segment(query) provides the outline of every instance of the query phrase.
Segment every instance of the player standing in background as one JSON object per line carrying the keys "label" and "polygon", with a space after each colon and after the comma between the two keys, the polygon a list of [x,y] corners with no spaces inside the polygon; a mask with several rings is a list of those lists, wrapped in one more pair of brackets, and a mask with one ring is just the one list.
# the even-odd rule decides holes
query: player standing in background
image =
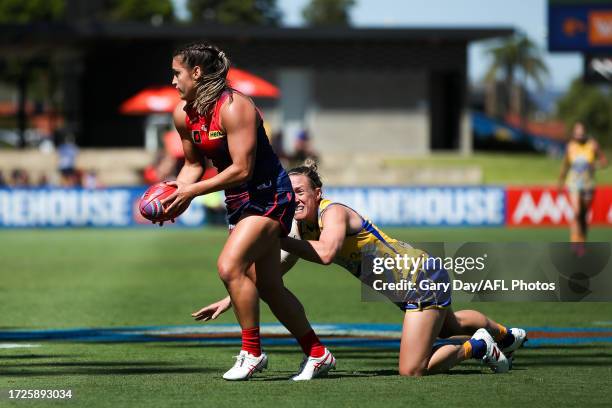
{"label": "player standing in background", "polygon": [[593,198],[595,183],[596,160],[598,160],[600,169],[607,166],[607,160],[595,139],[587,135],[583,122],[576,122],[573,128],[572,137],[567,146],[559,178],[559,190],[563,189],[563,184],[567,187],[574,215],[570,223],[570,242],[585,242],[587,238],[588,226],[588,214]]}
{"label": "player standing in background", "polygon": [[[267,367],[267,355],[261,351],[259,328],[259,296],[265,301],[278,319],[296,337],[306,356],[294,380],[308,380],[322,374],[335,367],[335,358],[321,343],[309,324],[299,300],[283,284],[279,262],[280,238],[287,235],[295,209],[295,198],[289,178],[269,144],[260,114],[251,100],[228,86],[226,78],[231,62],[220,49],[210,44],[193,44],[175,51],[172,62],[173,83],[183,100],[174,111],[174,123],[181,137],[186,160],[175,182],[167,182],[177,187],[176,192],[163,201],[166,219],[172,219],[186,209],[194,197],[225,189],[230,234],[218,259],[217,266],[219,275],[226,287],[242,330],[242,348],[235,364],[222,378],[229,380],[246,380],[254,373]],[[211,159],[219,173],[209,179],[201,181],[204,170],[204,157]]]}
{"label": "player standing in background", "polygon": [[[485,361],[495,373],[509,371],[511,354],[522,345],[526,338],[526,331],[518,328],[508,329],[474,310],[464,310],[456,312],[452,311],[450,291],[410,291],[407,301],[397,305],[405,311],[400,350],[399,373],[406,376],[418,376],[447,371],[462,361],[472,358]],[[326,265],[333,263],[341,266],[363,281],[365,271],[361,270],[363,259],[373,253],[392,257],[398,254],[407,255],[412,259],[429,256],[425,252],[388,236],[368,220],[344,204],[333,202],[322,197],[322,184],[314,163],[292,169],[289,173],[296,196],[297,206],[294,227],[290,235],[301,239],[285,238],[281,240],[283,250],[290,254],[283,256],[282,269],[285,274],[300,258]],[[446,270],[435,267],[434,263],[425,262],[419,272],[414,275],[415,281],[448,282],[449,278]],[[196,320],[209,320],[215,318],[231,306],[230,299],[226,298],[194,312]],[[460,335],[473,337],[462,345],[444,345],[432,350],[435,339]]]}

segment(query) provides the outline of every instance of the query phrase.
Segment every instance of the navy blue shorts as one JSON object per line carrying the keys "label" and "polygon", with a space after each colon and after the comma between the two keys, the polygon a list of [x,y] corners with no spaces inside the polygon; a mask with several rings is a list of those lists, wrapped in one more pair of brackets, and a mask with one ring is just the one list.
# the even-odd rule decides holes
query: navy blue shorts
{"label": "navy blue shorts", "polygon": [[444,269],[442,265],[436,265],[430,257],[425,263],[424,267],[419,271],[416,279],[417,287],[420,287],[419,282],[426,281],[437,284],[442,283],[449,284],[449,291],[428,289],[424,290],[418,289],[410,292],[406,300],[400,307],[407,311],[420,311],[428,309],[443,309],[449,307],[452,302],[450,279],[448,272]]}
{"label": "navy blue shorts", "polygon": [[251,187],[247,190],[239,193],[226,195],[227,220],[231,231],[244,215],[256,215],[268,217],[273,219],[279,221],[282,231],[282,237],[286,237],[290,231],[295,210],[295,196],[289,178],[284,170],[276,180],[271,180],[263,182]]}

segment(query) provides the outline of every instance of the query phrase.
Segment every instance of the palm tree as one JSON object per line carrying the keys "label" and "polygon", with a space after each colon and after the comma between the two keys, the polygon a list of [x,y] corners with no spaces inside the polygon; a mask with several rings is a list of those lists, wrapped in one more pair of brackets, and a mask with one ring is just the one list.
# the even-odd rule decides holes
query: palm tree
{"label": "palm tree", "polygon": [[[503,91],[500,117],[510,112],[519,114],[523,123],[527,115],[526,90],[528,80],[532,79],[540,90],[544,84],[544,80],[548,75],[548,69],[543,60],[540,48],[525,35],[520,33],[498,42],[486,51],[492,58],[492,63],[485,76],[485,82],[495,88],[500,79]],[[518,92],[518,97],[513,98],[513,92]]]}

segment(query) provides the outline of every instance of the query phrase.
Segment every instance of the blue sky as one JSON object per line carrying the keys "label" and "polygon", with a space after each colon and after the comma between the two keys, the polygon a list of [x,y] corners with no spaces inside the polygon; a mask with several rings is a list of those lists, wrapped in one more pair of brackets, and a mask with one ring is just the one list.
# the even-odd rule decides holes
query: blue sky
{"label": "blue sky", "polygon": [[[546,53],[547,19],[547,0],[357,0],[351,12],[352,25],[359,27],[420,27],[443,26],[465,27],[492,26],[509,26],[527,33],[545,52],[545,59],[550,71],[550,76],[547,87],[557,90],[564,90],[573,78],[582,74],[582,56],[578,53]],[[481,42],[469,46],[469,75],[472,82],[480,80],[483,76],[490,61],[485,54],[486,45]],[[302,26],[301,11],[310,0],[276,0],[283,13],[283,23],[288,26]],[[183,13],[186,0],[173,0],[178,7],[179,13]]]}

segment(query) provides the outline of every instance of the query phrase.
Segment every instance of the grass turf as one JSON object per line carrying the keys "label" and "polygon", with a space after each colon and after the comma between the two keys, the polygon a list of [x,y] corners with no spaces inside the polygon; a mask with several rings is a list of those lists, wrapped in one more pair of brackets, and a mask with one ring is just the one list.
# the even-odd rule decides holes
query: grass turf
{"label": "grass turf", "polygon": [[[423,406],[473,406],[477,404],[547,406],[574,404],[597,406],[607,405],[612,368],[612,347],[608,344],[587,344],[521,350],[514,369],[509,375],[480,374],[484,371],[474,363],[463,364],[448,374],[416,379],[399,378],[396,373],[397,350],[335,347],[339,368],[329,379],[294,385],[286,380],[296,369],[301,357],[297,347],[268,347],[272,368],[246,384],[225,383],[219,376],[229,366],[237,346],[211,346],[194,343],[125,343],[121,344],[42,342],[38,349],[0,349],[0,406],[7,402],[6,389],[72,389],[74,404],[90,406],[170,406],[202,404],[206,406],[270,406],[274,404],[305,406],[320,404],[347,406],[384,406],[404,404]],[[216,276],[214,263],[226,235],[225,229],[169,230],[108,230],[0,231],[0,303],[1,311],[0,329],[27,329],[191,324],[190,312],[224,295],[224,288]],[[401,322],[401,314],[390,304],[360,302],[359,282],[339,267],[326,267],[300,262],[285,281],[302,301],[312,322]],[[475,308],[508,325],[590,326],[595,321],[610,321],[611,303],[475,303],[453,306]],[[564,241],[566,229],[486,229],[388,229],[390,235],[409,241]],[[591,236],[593,240],[609,240],[609,229],[593,229]],[[262,307],[262,322],[275,322],[267,307]],[[218,322],[234,323],[231,313],[222,316]],[[35,406],[45,402],[27,402]]]}
{"label": "grass turf", "polygon": [[[486,184],[503,185],[509,184],[520,185],[545,185],[556,186],[562,163],[561,159],[539,154],[498,152],[490,153],[478,152],[472,155],[463,157],[455,154],[435,154],[425,157],[386,159],[385,164],[391,167],[403,167],[426,166],[441,168],[479,167],[482,171],[483,177],[482,183]],[[596,172],[596,179],[599,184],[612,184],[612,171],[609,167]],[[605,151],[607,158],[612,157],[612,151]]]}

